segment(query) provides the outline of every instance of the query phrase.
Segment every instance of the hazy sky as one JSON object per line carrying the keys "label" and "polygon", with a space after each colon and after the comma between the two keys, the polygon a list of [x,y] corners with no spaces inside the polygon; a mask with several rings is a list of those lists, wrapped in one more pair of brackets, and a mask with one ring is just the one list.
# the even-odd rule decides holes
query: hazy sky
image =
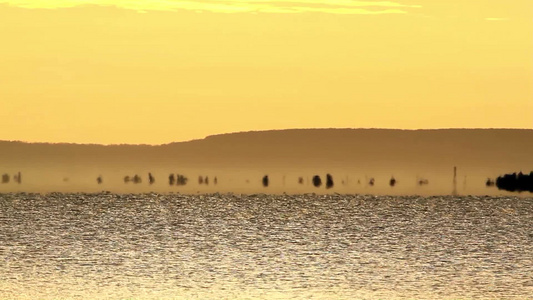
{"label": "hazy sky", "polygon": [[200,1],[158,0],[114,1],[109,0],[21,1],[0,0],[0,140],[91,143],[143,143],[156,144],[200,138],[213,134],[239,131],[315,127],[351,127],[405,128],[533,128],[533,0],[407,0],[389,1],[313,0],[204,0]]}

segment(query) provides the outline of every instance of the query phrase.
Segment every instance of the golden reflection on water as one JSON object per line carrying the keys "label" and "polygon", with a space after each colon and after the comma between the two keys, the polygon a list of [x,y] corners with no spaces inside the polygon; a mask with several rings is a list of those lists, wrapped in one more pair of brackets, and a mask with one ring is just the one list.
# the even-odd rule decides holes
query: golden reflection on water
{"label": "golden reflection on water", "polygon": [[[19,299],[23,300],[46,299],[141,299],[146,300],[169,299],[341,299],[389,299],[393,300],[400,299],[458,299],[455,297],[439,297],[432,293],[427,293],[423,295],[419,293],[405,294],[399,295],[397,291],[374,291],[360,290],[347,292],[340,289],[331,291],[311,290],[266,291],[250,289],[243,289],[236,286],[232,286],[224,284],[220,287],[212,287],[208,289],[198,290],[194,290],[179,288],[163,291],[140,288],[134,291],[128,288],[122,287],[111,287],[103,288],[90,283],[81,284],[75,281],[73,286],[68,288],[53,286],[39,286],[44,290],[36,291],[20,289],[17,285],[0,285],[0,289],[8,292],[2,292],[2,299]],[[73,284],[70,279],[58,285],[69,285]]]}
{"label": "golden reflection on water", "polygon": [[0,299],[314,299],[526,299],[532,294],[533,254],[530,230],[533,226],[533,198],[453,197],[385,197],[350,195],[207,195],[192,196],[147,194],[139,195],[90,194],[2,194],[0,200]]}

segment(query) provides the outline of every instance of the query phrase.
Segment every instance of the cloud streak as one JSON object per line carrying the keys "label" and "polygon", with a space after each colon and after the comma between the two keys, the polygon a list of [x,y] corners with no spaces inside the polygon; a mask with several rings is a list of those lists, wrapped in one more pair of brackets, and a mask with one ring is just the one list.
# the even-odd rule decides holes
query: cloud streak
{"label": "cloud streak", "polygon": [[486,21],[506,21],[510,19],[506,18],[496,18],[492,17],[490,18],[485,18]]}
{"label": "cloud streak", "polygon": [[28,8],[41,8],[45,9],[68,8],[87,5],[110,6],[133,10],[140,12],[157,11],[178,11],[182,10],[202,12],[229,13],[278,13],[282,14],[295,13],[316,13],[339,14],[406,14],[410,9],[421,7],[418,5],[409,5],[391,1],[381,1],[331,0],[206,0],[192,1],[170,0],[129,0],[131,1],[112,0],[0,0],[0,4],[7,4],[15,7]]}

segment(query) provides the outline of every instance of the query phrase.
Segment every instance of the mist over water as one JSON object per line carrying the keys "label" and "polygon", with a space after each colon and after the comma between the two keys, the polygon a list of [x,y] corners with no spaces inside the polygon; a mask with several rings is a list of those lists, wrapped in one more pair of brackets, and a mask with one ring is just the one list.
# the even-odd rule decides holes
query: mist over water
{"label": "mist over water", "polygon": [[512,197],[438,197],[335,195],[254,195],[214,194],[192,196],[149,194],[0,194],[0,299],[191,299],[275,298],[380,299],[526,299],[533,294],[533,235],[533,199]]}
{"label": "mist over water", "polygon": [[[526,192],[519,193],[506,191],[493,186],[486,186],[487,178],[484,174],[475,173],[469,170],[459,169],[456,183],[453,182],[453,168],[434,173],[426,172],[377,170],[371,171],[352,169],[272,169],[265,171],[244,168],[240,169],[217,169],[209,170],[189,168],[144,169],[140,168],[85,172],[79,171],[35,169],[21,169],[22,180],[20,184],[13,181],[0,185],[0,193],[24,192],[47,193],[55,192],[72,193],[95,193],[107,191],[114,193],[160,193],[164,194],[171,193],[191,194],[224,193],[252,194],[256,193],[277,194],[303,194],[308,193],[335,194],[412,195],[422,195],[426,196],[458,194],[467,195],[516,196],[529,197],[533,194]],[[184,176],[187,180],[184,184],[178,184],[177,175]],[[327,177],[330,174],[333,185],[328,187]],[[320,184],[315,186],[315,175],[320,179]],[[174,176],[174,181],[170,185],[169,176]],[[136,175],[140,180],[137,184],[133,180]],[[263,180],[266,175],[268,179],[268,185]],[[394,185],[389,184],[393,177],[395,181]],[[199,177],[205,181],[200,184]],[[149,175],[153,175],[151,184]],[[423,185],[419,182],[427,180]],[[125,177],[131,179],[126,182]]]}

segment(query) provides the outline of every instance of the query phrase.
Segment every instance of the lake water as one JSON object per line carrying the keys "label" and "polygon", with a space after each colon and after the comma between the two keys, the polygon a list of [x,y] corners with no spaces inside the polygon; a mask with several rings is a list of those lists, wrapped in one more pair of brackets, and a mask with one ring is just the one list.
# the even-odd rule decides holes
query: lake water
{"label": "lake water", "polygon": [[217,194],[207,195],[149,194],[127,195],[105,194],[19,194],[0,194],[0,299],[331,299],[533,299],[533,198],[497,197],[396,197],[352,195],[247,195]]}

